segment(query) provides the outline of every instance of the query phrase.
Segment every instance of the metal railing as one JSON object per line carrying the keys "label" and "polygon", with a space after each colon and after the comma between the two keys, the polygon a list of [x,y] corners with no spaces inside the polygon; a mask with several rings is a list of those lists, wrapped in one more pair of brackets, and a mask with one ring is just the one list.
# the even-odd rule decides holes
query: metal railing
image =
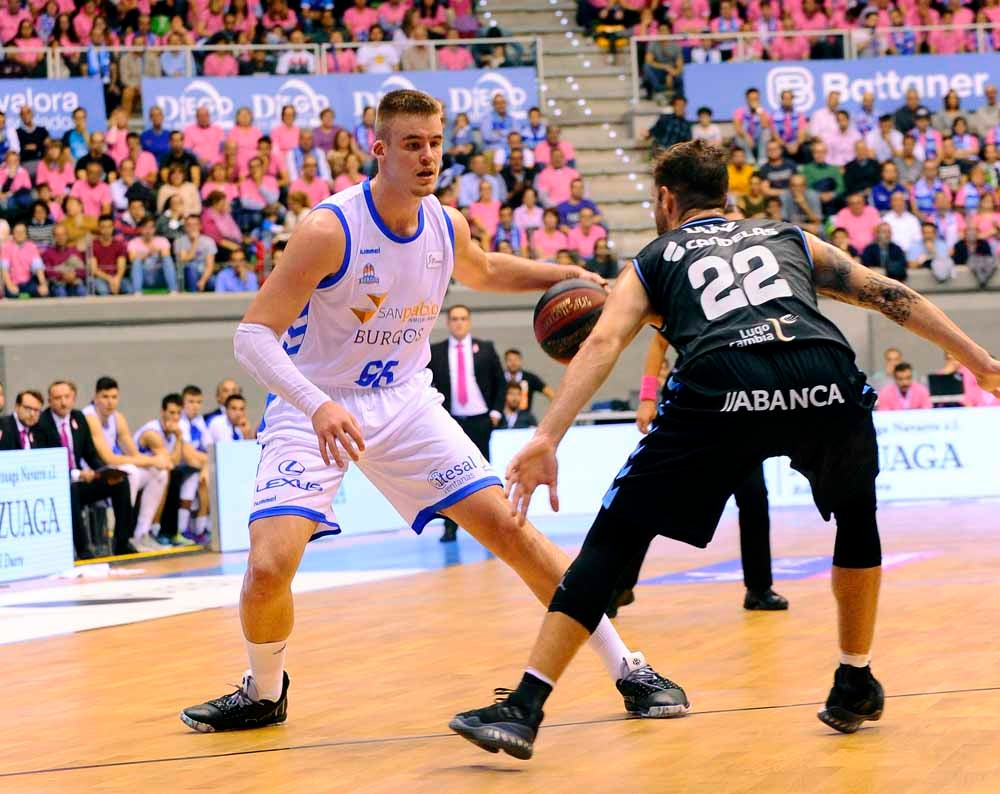
{"label": "metal railing", "polygon": [[[23,77],[58,78],[81,76],[102,76],[89,71],[88,61],[95,56],[111,55],[120,62],[123,56],[135,55],[144,61],[147,56],[155,56],[159,60],[164,53],[182,53],[184,57],[181,71],[164,74],[160,64],[149,71],[160,72],[154,75],[147,72],[145,62],[140,67],[144,76],[191,77],[204,76],[204,62],[208,55],[215,52],[233,55],[238,62],[249,62],[251,52],[263,51],[280,62],[281,55],[288,52],[299,52],[308,55],[313,68],[305,71],[300,69],[275,73],[321,75],[330,73],[328,56],[331,51],[358,50],[370,45],[366,41],[338,44],[217,44],[133,46],[11,47],[0,48],[0,60],[21,62],[24,55],[41,55],[34,66],[25,67],[33,72]],[[429,70],[439,70],[438,50],[443,47],[458,46],[468,50],[476,64],[489,57],[497,46],[503,46],[505,58],[515,65],[536,66],[540,84],[544,82],[543,42],[541,36],[505,36],[501,37],[448,40],[409,40],[402,42],[386,40],[385,44],[396,47],[401,57],[410,47],[424,47],[429,55]]]}
{"label": "metal railing", "polygon": [[[988,24],[975,25],[937,25],[890,27],[845,29],[839,28],[811,30],[777,31],[767,34],[767,39],[790,38],[804,38],[812,43],[825,39],[829,44],[840,45],[840,54],[837,59],[852,60],[886,54],[888,40],[895,34],[915,33],[918,45],[927,34],[935,32],[958,32],[962,35],[966,49],[962,54],[982,54],[995,53],[1000,47],[1000,32]],[[639,61],[640,46],[659,41],[674,42],[689,54],[695,52],[707,62],[721,61],[723,52],[729,52],[728,62],[760,60],[762,51],[769,49],[769,45],[762,42],[762,34],[757,30],[750,32],[710,33],[684,33],[634,36],[629,39],[629,53],[633,104],[637,104],[640,97],[642,65]],[[863,35],[871,34],[879,40],[878,55],[865,52],[868,39],[859,47]],[[967,47],[974,42],[975,50]],[[914,52],[914,56],[927,53]]]}

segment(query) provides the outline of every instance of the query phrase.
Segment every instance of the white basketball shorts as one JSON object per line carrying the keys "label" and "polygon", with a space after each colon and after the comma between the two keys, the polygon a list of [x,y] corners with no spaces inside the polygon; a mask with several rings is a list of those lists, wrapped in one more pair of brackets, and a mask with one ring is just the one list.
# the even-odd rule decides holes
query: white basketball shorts
{"label": "white basketball shorts", "polygon": [[[356,465],[418,534],[443,509],[484,488],[502,483],[480,452],[442,405],[443,396],[430,385],[430,372],[426,370],[402,384],[374,389],[328,390],[332,400],[345,407],[360,424],[366,447]],[[341,532],[333,511],[334,498],[345,472],[332,462],[328,467],[322,460],[310,419],[278,397],[270,400],[265,410],[263,428],[257,437],[262,447],[249,522],[275,515],[298,515],[319,523],[312,539]]]}

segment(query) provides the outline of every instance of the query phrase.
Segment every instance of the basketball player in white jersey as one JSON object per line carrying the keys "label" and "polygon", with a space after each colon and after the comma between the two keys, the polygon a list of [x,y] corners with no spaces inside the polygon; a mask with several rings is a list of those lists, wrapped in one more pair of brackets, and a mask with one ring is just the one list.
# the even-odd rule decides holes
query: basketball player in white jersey
{"label": "basketball player in white jersey", "polygon": [[[167,456],[174,469],[186,463],[191,473],[182,483],[180,489],[180,498],[182,506],[185,502],[190,506],[196,495],[199,486],[200,468],[203,464],[204,457],[199,455],[190,444],[186,443],[181,432],[180,421],[182,411],[183,401],[179,394],[167,394],[161,402],[160,417],[146,423],[135,432],[134,440],[140,454],[152,456]],[[171,545],[184,546],[194,545],[192,541],[180,534],[186,526],[185,513],[189,516],[190,510],[181,507],[177,534],[171,538],[162,538],[156,547],[158,551],[163,540],[167,540]]]}
{"label": "basketball player in white jersey", "polygon": [[[422,92],[407,90],[387,93],[378,107],[374,151],[379,173],[372,181],[344,190],[321,203],[292,233],[282,263],[257,294],[235,336],[235,354],[242,366],[270,392],[258,437],[262,450],[250,522],[250,550],[239,609],[251,667],[237,692],[183,710],[181,720],[202,732],[252,728],[285,721],[289,679],[284,670],[285,647],[293,625],[292,580],[309,539],[340,532],[331,505],[347,466],[352,460],[418,533],[436,516],[449,516],[513,568],[543,603],[550,599],[569,562],[565,554],[532,526],[515,523],[498,479],[478,450],[441,406],[443,397],[430,386],[428,338],[452,276],[471,287],[496,291],[538,291],[566,278],[598,279],[580,268],[538,263],[508,255],[485,253],[472,242],[463,214],[441,205],[433,195],[442,156],[442,112],[436,100]],[[681,714],[689,708],[683,690],[654,671],[638,653],[631,653],[605,618],[592,641],[631,712],[654,718]]]}
{"label": "basketball player in white jersey", "polygon": [[119,386],[113,378],[105,376],[97,380],[93,401],[82,410],[90,426],[96,450],[103,462],[127,473],[133,507],[141,490],[142,496],[132,543],[137,551],[159,550],[160,546],[151,536],[152,525],[165,493],[173,463],[167,455],[145,455],[140,453],[132,437],[125,417],[117,410],[120,396]]}
{"label": "basketball player in white jersey", "polygon": [[242,394],[232,394],[225,400],[223,413],[215,416],[207,425],[207,444],[212,444],[246,439],[254,437],[246,416],[246,401]]}
{"label": "basketball player in white jersey", "polygon": [[194,385],[187,385],[181,392],[183,403],[180,421],[181,435],[185,442],[192,447],[194,456],[199,461],[200,473],[197,494],[198,509],[193,522],[192,532],[186,535],[199,545],[207,545],[210,539],[209,494],[209,486],[208,447],[211,443],[205,419],[201,414],[203,402],[203,394],[201,389]]}

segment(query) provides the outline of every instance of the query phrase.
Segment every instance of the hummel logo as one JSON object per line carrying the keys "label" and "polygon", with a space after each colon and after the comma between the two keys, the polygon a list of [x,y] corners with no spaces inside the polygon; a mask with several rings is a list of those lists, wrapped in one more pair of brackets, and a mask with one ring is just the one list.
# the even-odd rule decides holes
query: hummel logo
{"label": "hummel logo", "polygon": [[365,308],[361,309],[351,307],[351,310],[362,324],[366,323],[375,315],[387,296],[387,293],[379,294],[374,294],[368,293],[367,296],[374,305],[374,309],[369,309]]}
{"label": "hummel logo", "polygon": [[670,241],[665,248],[662,257],[664,261],[671,262],[676,262],[683,258],[685,251],[684,247],[679,245],[674,241]]}

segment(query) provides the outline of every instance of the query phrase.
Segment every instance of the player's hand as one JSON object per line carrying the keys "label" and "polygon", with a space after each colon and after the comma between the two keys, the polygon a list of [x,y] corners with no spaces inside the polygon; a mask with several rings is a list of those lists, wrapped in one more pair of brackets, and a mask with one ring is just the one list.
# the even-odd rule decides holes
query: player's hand
{"label": "player's hand", "polygon": [[555,444],[545,436],[536,434],[528,444],[514,456],[507,468],[505,494],[511,502],[512,515],[516,517],[519,525],[523,525],[533,492],[539,485],[544,484],[549,487],[550,506],[558,513],[559,506],[557,492],[557,472],[558,468]]}
{"label": "player's hand", "polygon": [[598,274],[578,266],[566,266],[567,275],[564,280],[571,279],[580,279],[594,283],[606,289],[608,286],[608,281]]}
{"label": "player's hand", "polygon": [[153,457],[154,467],[158,469],[169,471],[174,468],[174,462],[167,454],[159,454]]}
{"label": "player's hand", "polygon": [[640,432],[645,435],[649,432],[651,422],[655,417],[657,413],[657,406],[655,400],[641,400],[636,412],[636,425]]}
{"label": "player's hand", "polygon": [[332,459],[340,469],[348,467],[343,452],[352,460],[357,461],[365,446],[360,426],[351,413],[341,405],[328,400],[312,416],[312,423],[319,442],[319,450],[325,464],[329,466]]}
{"label": "player's hand", "polygon": [[977,381],[980,387],[997,397],[1000,397],[1000,361],[995,359],[991,359],[988,365],[982,372],[976,373]]}

